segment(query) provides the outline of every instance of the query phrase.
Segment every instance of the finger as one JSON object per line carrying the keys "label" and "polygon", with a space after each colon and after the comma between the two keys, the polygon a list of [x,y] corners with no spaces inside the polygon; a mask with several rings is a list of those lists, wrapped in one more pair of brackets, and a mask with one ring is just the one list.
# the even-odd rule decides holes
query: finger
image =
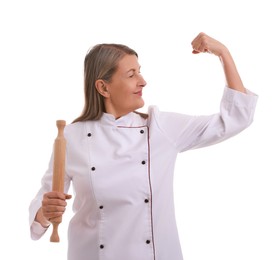
{"label": "finger", "polygon": [[45,206],[47,207],[43,207],[43,212],[46,213],[50,213],[63,212],[65,211],[65,207],[61,206]]}
{"label": "finger", "polygon": [[198,45],[199,46],[203,40],[203,39],[207,37],[208,36],[204,33],[202,32],[198,34],[191,43],[193,47],[194,44],[194,46]]}
{"label": "finger", "polygon": [[193,49],[196,50],[197,50],[200,45],[200,41],[197,39],[195,40],[191,43]]}
{"label": "finger", "polygon": [[201,43],[199,46],[194,48],[195,51],[199,53],[201,53],[205,52],[206,48],[204,43]]}
{"label": "finger", "polygon": [[64,200],[60,199],[52,199],[46,198],[48,199],[43,199],[42,204],[43,207],[52,206],[61,206],[65,207],[67,204],[68,203]]}
{"label": "finger", "polygon": [[65,212],[55,212],[51,213],[47,213],[43,216],[49,221],[51,221],[53,219],[57,218],[61,218],[64,213]]}
{"label": "finger", "polygon": [[192,53],[197,54],[203,52],[205,52],[206,40],[206,35],[204,33],[200,33],[192,42],[192,46],[193,50]]}
{"label": "finger", "polygon": [[52,192],[45,193],[44,196],[46,196],[48,198],[56,198],[64,200],[66,196],[67,195],[61,192],[56,191],[52,191]]}
{"label": "finger", "polygon": [[42,212],[44,217],[48,220],[52,218],[59,217],[63,215],[66,209],[65,207],[49,206],[47,207],[42,207]]}
{"label": "finger", "polygon": [[206,36],[206,34],[202,32],[198,34],[193,40],[191,44],[195,44],[195,43],[199,42],[202,37]]}
{"label": "finger", "polygon": [[49,219],[50,222],[55,223],[61,223],[62,219],[61,217],[63,216],[58,216],[60,217],[54,217]]}

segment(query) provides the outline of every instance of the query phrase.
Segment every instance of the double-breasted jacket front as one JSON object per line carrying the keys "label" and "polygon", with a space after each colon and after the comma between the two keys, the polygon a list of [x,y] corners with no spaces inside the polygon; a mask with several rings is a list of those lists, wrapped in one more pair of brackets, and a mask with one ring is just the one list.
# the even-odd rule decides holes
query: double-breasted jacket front
{"label": "double-breasted jacket front", "polygon": [[[177,153],[214,144],[222,141],[238,133],[250,125],[253,118],[257,97],[251,93],[244,94],[225,87],[219,113],[206,116],[190,116],[176,113],[162,112],[156,107],[149,107],[148,118],[143,117],[137,113],[132,112],[116,120],[111,114],[104,114],[100,120],[80,122],[67,125],[64,132],[67,142],[65,188],[66,193],[72,183],[75,194],[73,205],[74,215],[69,224],[68,235],[68,260],[183,260],[175,219],[173,188],[173,174]],[[52,170],[52,158],[49,167],[42,180],[42,186],[30,206],[30,226],[33,239],[39,239],[46,230],[33,220],[36,213],[41,204],[43,194],[51,190]]]}

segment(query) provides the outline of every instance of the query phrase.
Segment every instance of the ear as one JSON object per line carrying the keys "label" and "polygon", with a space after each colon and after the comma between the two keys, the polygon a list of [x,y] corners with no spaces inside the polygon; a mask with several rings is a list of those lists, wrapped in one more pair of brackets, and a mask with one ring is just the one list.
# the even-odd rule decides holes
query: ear
{"label": "ear", "polygon": [[107,83],[103,80],[102,79],[98,79],[97,81],[96,79],[95,86],[96,88],[99,93],[106,98],[108,98],[110,95],[107,87]]}

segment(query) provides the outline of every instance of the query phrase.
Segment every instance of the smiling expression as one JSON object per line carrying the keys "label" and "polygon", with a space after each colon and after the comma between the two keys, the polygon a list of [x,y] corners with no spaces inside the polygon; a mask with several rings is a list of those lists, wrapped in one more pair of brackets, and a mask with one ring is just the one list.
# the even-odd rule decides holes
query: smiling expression
{"label": "smiling expression", "polygon": [[107,94],[105,97],[105,102],[106,112],[111,114],[118,118],[129,113],[138,109],[144,106],[144,101],[142,97],[142,91],[146,84],[146,82],[140,73],[140,66],[138,62],[138,58],[134,55],[126,55],[119,61],[118,66],[116,71],[112,77],[111,81],[105,83],[105,87]]}

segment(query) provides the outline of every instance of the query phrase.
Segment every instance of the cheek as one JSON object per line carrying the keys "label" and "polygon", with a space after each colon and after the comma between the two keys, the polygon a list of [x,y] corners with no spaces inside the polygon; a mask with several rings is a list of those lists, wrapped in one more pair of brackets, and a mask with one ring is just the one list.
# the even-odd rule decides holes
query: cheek
{"label": "cheek", "polygon": [[132,91],[128,88],[122,87],[118,87],[120,88],[116,88],[113,92],[112,95],[115,100],[119,100],[120,101],[125,102],[125,100],[128,100],[133,97],[133,95]]}
{"label": "cheek", "polygon": [[130,102],[131,102],[131,97],[132,95],[128,92],[122,89],[120,91],[120,89],[117,91],[118,90],[111,92],[110,100],[111,98],[112,103],[113,103],[118,106],[122,106]]}
{"label": "cheek", "polygon": [[134,84],[128,84],[124,82],[118,82],[117,84],[113,85],[111,89],[110,90],[111,97],[110,97],[112,102],[116,105],[121,106],[133,106],[135,103],[136,102],[137,104],[138,100],[136,99],[140,99],[140,97],[134,94],[135,89],[133,85]]}

